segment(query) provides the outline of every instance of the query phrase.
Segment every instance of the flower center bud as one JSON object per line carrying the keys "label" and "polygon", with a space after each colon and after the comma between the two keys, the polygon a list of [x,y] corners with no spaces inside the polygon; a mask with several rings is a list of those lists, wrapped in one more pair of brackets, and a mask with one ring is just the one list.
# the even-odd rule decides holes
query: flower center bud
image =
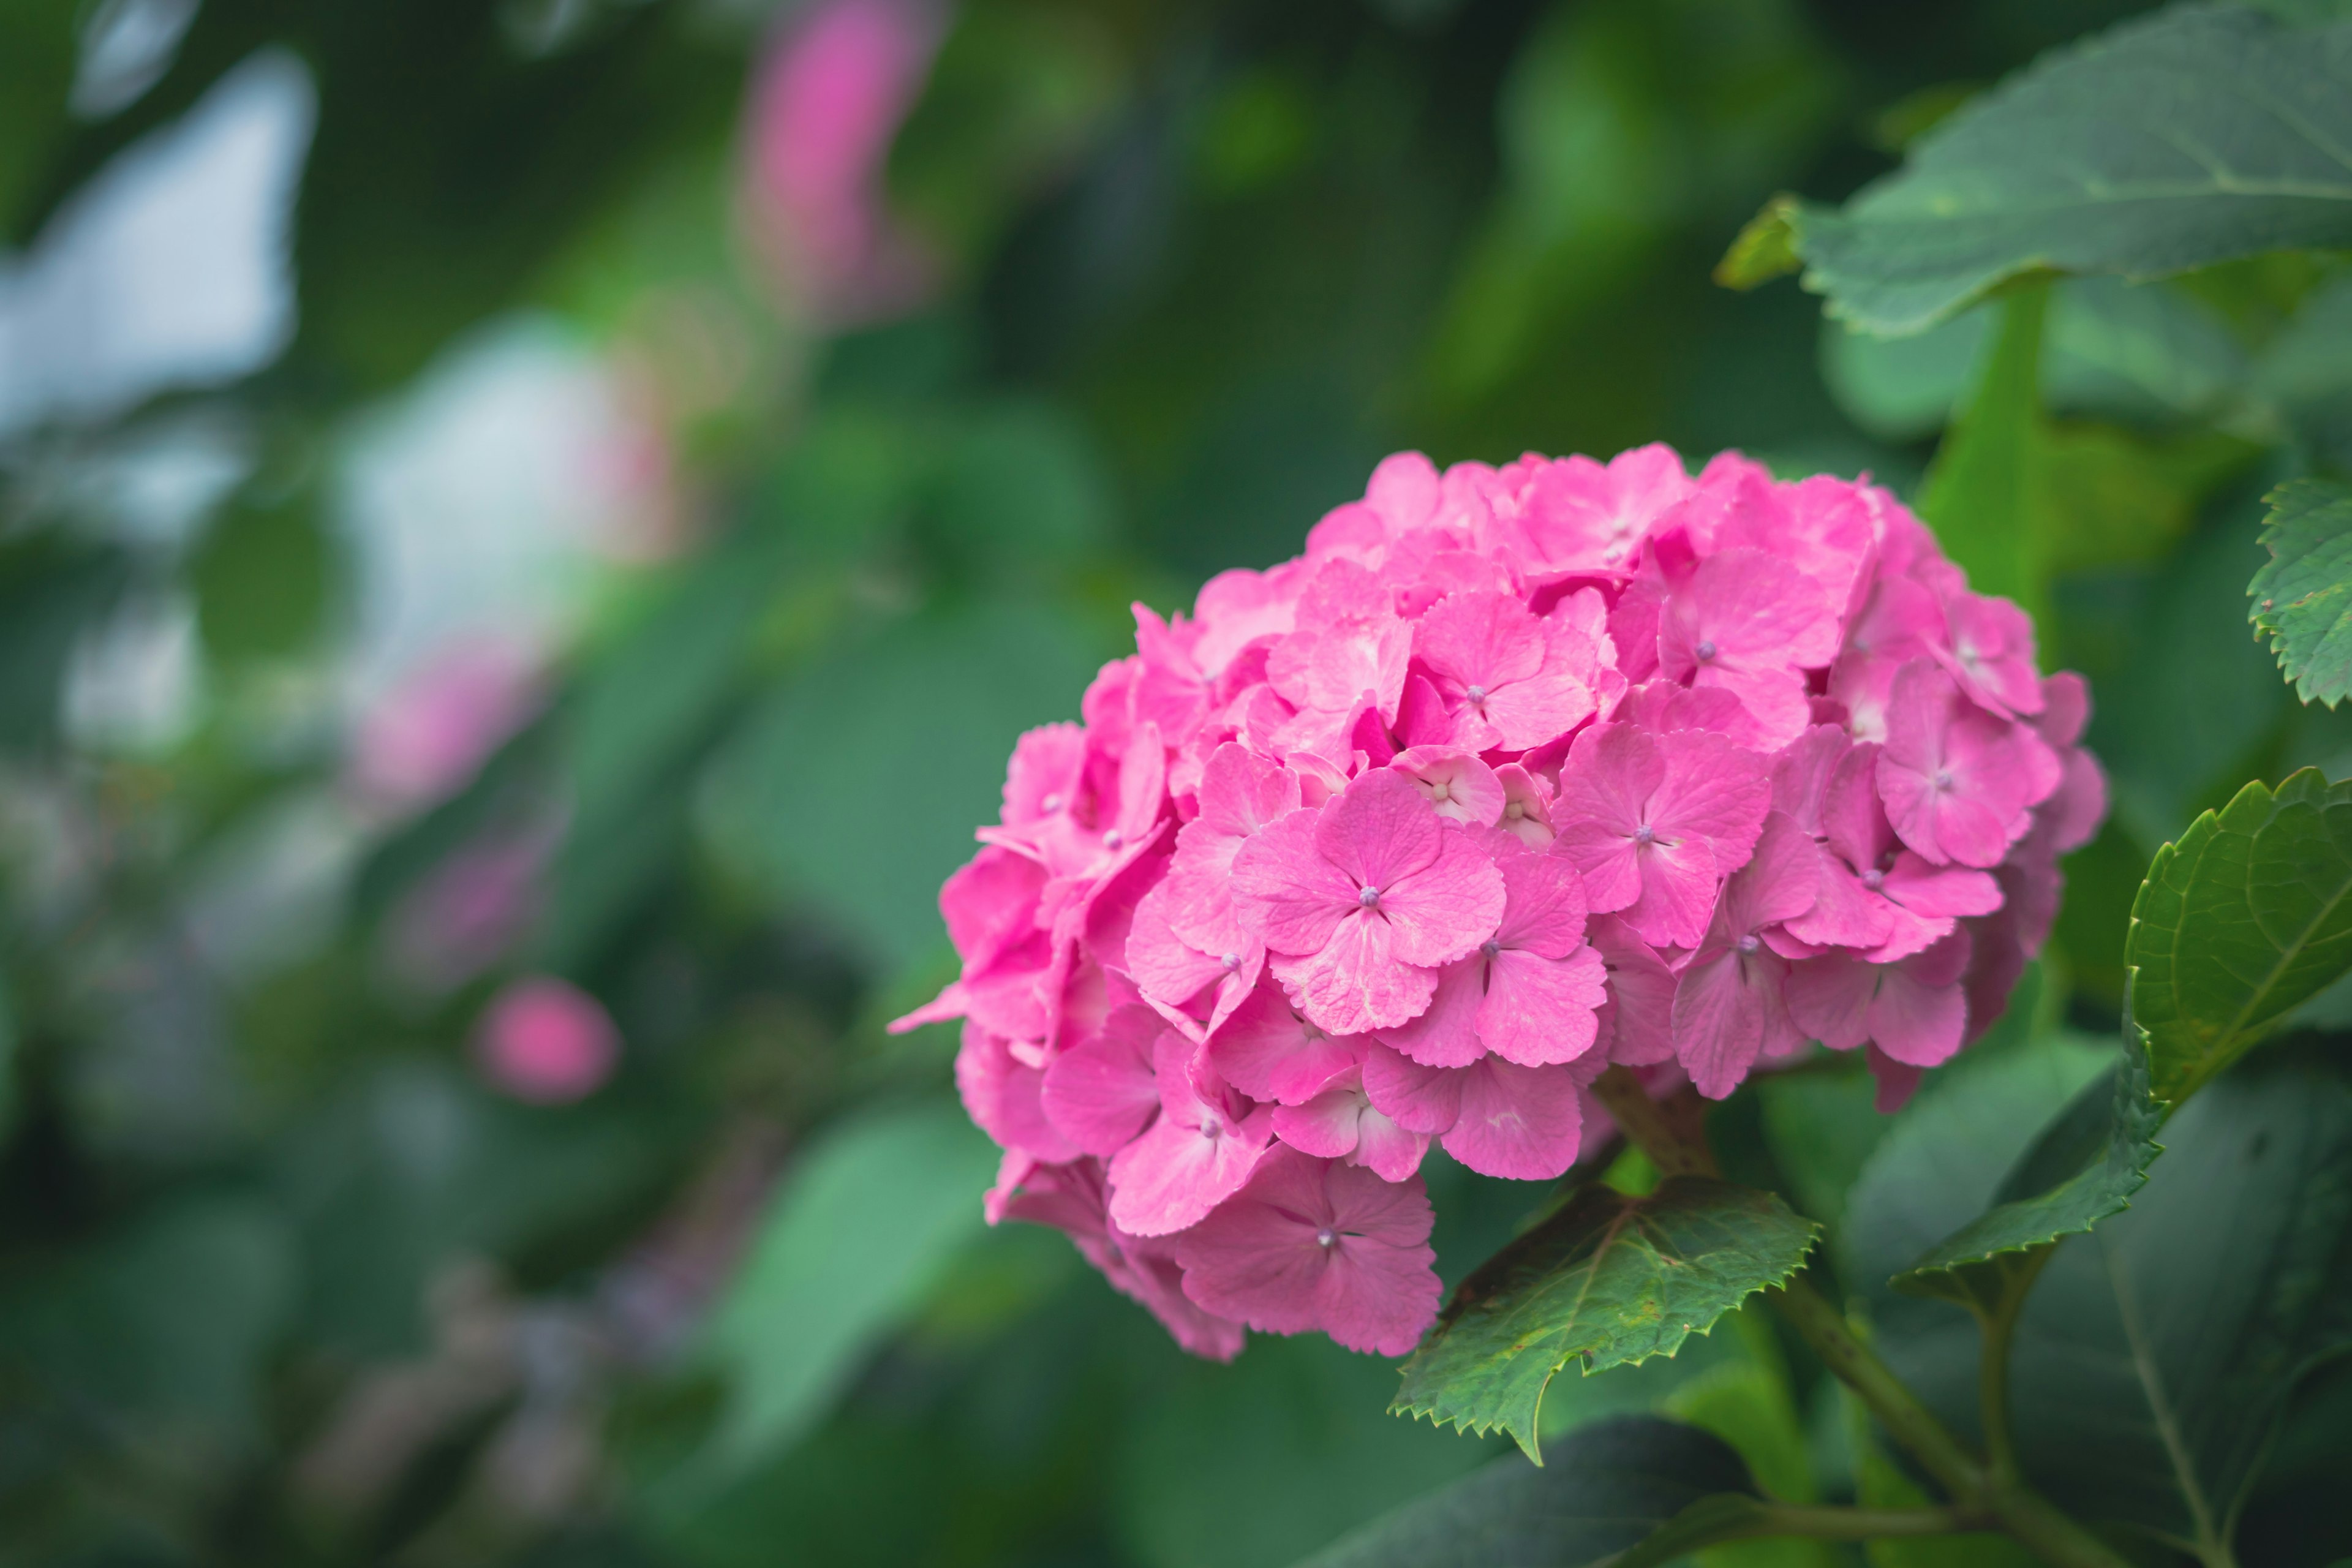
{"label": "flower center bud", "polygon": [[1239,954],[1228,952],[1220,956],[1219,961],[1222,967],[1228,973],[1237,971],[1241,961]]}
{"label": "flower center bud", "polygon": [[1736,946],[1742,954],[1751,954],[1759,950],[1759,940],[1753,932],[1738,937]]}
{"label": "flower center bud", "polygon": [[1649,845],[1654,843],[1656,836],[1654,830],[1650,825],[1643,824],[1636,828],[1633,836],[1633,841],[1638,845]]}
{"label": "flower center bud", "polygon": [[1949,790],[1953,784],[1953,774],[1949,769],[1939,769],[1934,773],[1932,782],[1937,790]]}
{"label": "flower center bud", "polygon": [[1213,1141],[1220,1137],[1224,1130],[1219,1118],[1213,1113],[1203,1113],[1198,1130],[1202,1137]]}
{"label": "flower center bud", "polygon": [[1482,956],[1490,961],[1496,958],[1500,951],[1498,941],[1490,939],[1480,945],[1479,951]]}
{"label": "flower center bud", "polygon": [[1047,794],[1040,803],[1041,811],[1047,815],[1057,813],[1064,804],[1060,794]]}
{"label": "flower center bud", "polygon": [[1710,640],[1702,640],[1697,643],[1694,651],[1696,658],[1701,661],[1712,660],[1717,655],[1717,646]]}
{"label": "flower center bud", "polygon": [[1465,689],[1465,697],[1470,703],[1476,704],[1483,703],[1486,699],[1487,694],[1484,686],[1473,685]]}
{"label": "flower center bud", "polygon": [[1336,1244],[1337,1234],[1331,1228],[1320,1228],[1316,1233],[1316,1240],[1322,1248],[1328,1249]]}
{"label": "flower center bud", "polygon": [[1366,885],[1360,889],[1359,901],[1360,906],[1367,909],[1376,908],[1380,905],[1381,895],[1380,889],[1373,886]]}
{"label": "flower center bud", "polygon": [[1878,891],[1884,885],[1885,872],[1874,867],[1864,871],[1861,879],[1864,887],[1873,891]]}
{"label": "flower center bud", "polygon": [[1114,850],[1120,848],[1124,842],[1124,835],[1120,830],[1114,828],[1105,833],[1103,840],[1106,847]]}

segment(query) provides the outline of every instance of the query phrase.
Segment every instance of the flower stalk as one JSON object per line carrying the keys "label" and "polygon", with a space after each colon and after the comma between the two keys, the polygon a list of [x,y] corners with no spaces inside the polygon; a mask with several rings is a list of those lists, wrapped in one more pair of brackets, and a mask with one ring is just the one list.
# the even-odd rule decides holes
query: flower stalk
{"label": "flower stalk", "polygon": [[[2125,1559],[2032,1489],[2017,1472],[2002,1421],[1994,1442],[2000,1459],[1992,1463],[1972,1452],[1870,1348],[1805,1274],[1766,1291],[1773,1305],[1832,1372],[1855,1394],[1891,1436],[1928,1470],[1952,1499],[1951,1531],[1976,1518],[2005,1531],[2055,1568],[2129,1568]],[[1621,1128],[1664,1175],[1721,1173],[1702,1129],[1680,1130],[1675,1110],[1653,1100],[1638,1079],[1623,1066],[1612,1066],[1592,1087]],[[1989,1321],[1985,1361],[1997,1368],[1980,1391],[1989,1401],[1987,1417],[2005,1416],[2007,1329],[2014,1321],[2013,1304],[1996,1336]]]}

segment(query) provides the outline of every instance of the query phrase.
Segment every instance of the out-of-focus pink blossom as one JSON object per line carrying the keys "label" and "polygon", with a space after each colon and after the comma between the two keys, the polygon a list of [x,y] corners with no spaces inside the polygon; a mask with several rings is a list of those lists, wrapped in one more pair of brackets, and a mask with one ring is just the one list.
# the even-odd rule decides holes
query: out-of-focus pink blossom
{"label": "out-of-focus pink blossom", "polygon": [[927,251],[895,221],[887,205],[883,176],[890,146],[927,80],[942,30],[940,9],[921,0],[821,0],[788,23],[760,64],[753,86],[749,136],[751,199],[760,237],[783,270],[787,286],[803,308],[819,320],[836,322],[885,317],[919,302],[933,286],[939,268]]}
{"label": "out-of-focus pink blossom", "polygon": [[516,1099],[541,1104],[568,1103],[586,1097],[604,1083],[617,1064],[621,1038],[603,1006],[576,986],[553,976],[537,975],[513,981],[496,996],[481,1018],[476,1039],[477,1058],[492,1083]]}
{"label": "out-of-focus pink blossom", "polygon": [[2079,744],[2088,697],[2074,677],[2039,678],[2022,614],[1971,594],[1923,527],[1882,490],[1827,478],[1785,486],[1734,453],[1691,477],[1670,450],[1651,447],[1602,464],[1528,457],[1496,468],[1398,454],[1312,530],[1302,559],[1213,579],[1187,619],[1137,608],[1137,653],[1106,666],[1080,701],[1085,721],[1034,730],[1015,746],[1000,816],[940,900],[963,968],[942,995],[897,1026],[964,1018],[956,1075],[973,1118],[1009,1151],[985,1212],[1057,1225],[1121,1289],[1202,1354],[1230,1356],[1244,1324],[1396,1354],[1433,1321],[1437,1296],[1418,1171],[1432,1142],[1473,1171],[1507,1179],[1555,1179],[1610,1125],[1589,1085],[1612,1064],[1719,1099],[1760,1067],[1813,1046],[1863,1053],[1888,1106],[1992,1022],[2055,913],[2059,855],[2096,831],[2105,781]]}
{"label": "out-of-focus pink blossom", "polygon": [[490,754],[537,711],[544,697],[543,657],[535,645],[519,638],[487,634],[456,641],[428,659],[370,706],[359,720],[350,759],[351,782],[364,798],[384,809],[408,811],[431,804],[464,786]]}

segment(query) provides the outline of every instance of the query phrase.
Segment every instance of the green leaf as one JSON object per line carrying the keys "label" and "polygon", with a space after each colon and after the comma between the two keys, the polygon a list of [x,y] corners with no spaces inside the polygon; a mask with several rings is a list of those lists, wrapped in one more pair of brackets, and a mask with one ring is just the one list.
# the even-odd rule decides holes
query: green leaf
{"label": "green leaf", "polygon": [[[1086,637],[1051,603],[1027,605],[998,601],[975,604],[888,625],[839,651],[774,693],[719,762],[707,825],[790,897],[814,901],[864,952],[887,967],[909,964],[940,942],[936,901],[939,883],[972,851],[971,825],[994,819],[1006,755],[1024,728],[1073,715],[1093,667]],[[831,770],[852,758],[860,783],[845,794]]]}
{"label": "green leaf", "polygon": [[1622,1416],[1583,1426],[1554,1445],[1555,1463],[1538,1468],[1515,1457],[1500,1459],[1443,1490],[1412,1502],[1362,1528],[1302,1564],[1302,1568],[1574,1568],[1610,1561],[1692,1509],[1729,1497],[1757,1501],[1746,1468],[1728,1445],[1697,1428],[1648,1416]]}
{"label": "green leaf", "polygon": [[2128,1206],[2160,1149],[2153,1138],[2163,1119],[2163,1108],[2151,1097],[2147,1054],[2135,1046],[2109,1080],[2092,1083],[2046,1131],[1999,1188],[1994,1206],[1935,1247],[1891,1281],[1895,1289],[1998,1311],[2032,1283],[2046,1248],[2062,1237],[2082,1233]]}
{"label": "green leaf", "polygon": [[772,1202],[745,1263],[714,1310],[706,1352],[732,1376],[732,1393],[719,1429],[691,1479],[722,1480],[801,1436],[825,1410],[867,1352],[913,1310],[958,1251],[983,1233],[980,1195],[992,1180],[998,1152],[952,1102],[878,1110],[842,1123],[805,1152]]}
{"label": "green leaf", "polygon": [[2178,842],[2158,849],[2134,906],[2126,944],[2127,1017],[2146,1031],[2154,1095],[2177,1105],[2247,1051],[2286,1014],[2352,968],[2352,782],[2330,785],[2315,768],[2290,775],[2274,793],[2258,782],[2247,784],[2225,808],[2200,816]]}
{"label": "green leaf", "polygon": [[2202,5],[2174,8],[2048,57],[1974,101],[1919,140],[1904,167],[1834,211],[1801,205],[1789,215],[1807,287],[1827,296],[1831,313],[1884,335],[1920,331],[2015,279],[2048,271],[2156,277],[2270,250],[2352,244],[2352,26],[2296,32],[2254,11]]}
{"label": "green leaf", "polygon": [[2309,479],[2288,481],[2265,497],[2271,510],[2260,541],[2273,558],[2256,573],[2247,591],[2254,603],[2249,616],[2260,637],[2267,637],[2281,670],[2305,702],[2319,701],[2331,707],[2352,691],[2352,487]]}
{"label": "green leaf", "polygon": [[1743,227],[1714,270],[1713,278],[1719,285],[1744,291],[1801,268],[1802,261],[1795,247],[1795,216],[1801,205],[1796,197],[1785,194],[1776,196]]}
{"label": "green leaf", "polygon": [[1612,1568],[1662,1568],[1703,1547],[1776,1533],[1778,1527],[1771,1506],[1759,1498],[1736,1493],[1711,1496],[1694,1502],[1656,1532],[1612,1563]]}
{"label": "green leaf", "polygon": [[2041,342],[2049,291],[2037,287],[2020,293],[2004,304],[1993,344],[1968,403],[1941,443],[1919,499],[1919,510],[1953,561],[1963,568],[1978,592],[2012,598],[2043,622],[2045,590],[2044,542],[2037,458]]}
{"label": "green leaf", "polygon": [[[2022,1468],[2061,1507],[2087,1521],[2126,1524],[2176,1542],[2207,1563],[2221,1563],[2236,1516],[2294,1389],[2318,1365],[2352,1349],[2352,1090],[2338,1066],[2290,1053],[2219,1080],[2168,1124],[2168,1154],[2130,1209],[2059,1247],[2019,1317],[2010,1388]],[[1975,1339],[1919,1319],[1883,1321],[1880,1349],[1947,1420],[1967,1424],[1975,1400]]]}
{"label": "green leaf", "polygon": [[1490,1258],[1458,1287],[1431,1336],[1406,1363],[1393,1410],[1475,1432],[1507,1429],[1539,1464],[1538,1417],[1545,1389],[1571,1359],[1580,1359],[1585,1373],[1675,1352],[1691,1331],[1703,1332],[1751,1293],[1786,1279],[1801,1265],[1820,1227],[1792,1213],[1780,1197],[1704,1177],[1671,1177],[1647,1196],[1633,1198],[1595,1183],[1580,1189],[1561,1208]]}
{"label": "green leaf", "polygon": [[[1383,1405],[1395,1383],[1391,1363],[1347,1352],[1322,1335],[1255,1338],[1231,1366],[1186,1358],[1149,1398],[1134,1402],[1118,1453],[1109,1500],[1122,1562],[1142,1568],[1279,1568],[1350,1534],[1403,1500],[1437,1492],[1491,1464],[1497,1447],[1390,1417]],[[1111,1309],[1139,1333],[1160,1331],[1123,1302]],[[1512,1454],[1513,1468],[1537,1473]]]}
{"label": "green leaf", "polygon": [[1969,1052],[1931,1080],[1895,1118],[1849,1194],[1846,1221],[1837,1237],[1840,1276],[1872,1300],[1874,1318],[1885,1324],[1948,1319],[1938,1304],[1893,1293],[1892,1280],[2002,1203],[2010,1180],[2033,1163],[2033,1155],[2082,1106],[2112,1100],[2113,1048],[2074,1037],[2050,1034],[2003,1049]]}

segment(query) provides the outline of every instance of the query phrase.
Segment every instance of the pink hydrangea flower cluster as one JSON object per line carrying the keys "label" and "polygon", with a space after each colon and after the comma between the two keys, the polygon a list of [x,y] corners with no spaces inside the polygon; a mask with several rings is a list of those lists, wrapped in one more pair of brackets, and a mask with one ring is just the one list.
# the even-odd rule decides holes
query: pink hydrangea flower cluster
{"label": "pink hydrangea flower cluster", "polygon": [[1427,1330],[1439,1300],[1421,1165],[1433,1142],[1473,1171],[1521,1180],[1559,1177],[1604,1116],[1587,1087],[1612,1062],[1721,1099],[1756,1067],[1810,1048],[1865,1049],[1887,1106],[1992,1021],[2055,913],[2059,856],[2090,837],[2105,808],[2102,773],[2077,744],[2088,710],[2081,679],[2037,674],[2030,620],[2011,603],[1974,595],[1922,524],[1882,489],[1826,477],[1779,484],[1757,463],[1726,453],[1693,479],[1672,450],[1653,445],[1601,464],[1580,457],[1436,468],[1418,453],[1395,456],[1311,531],[1303,558],[1211,580],[1188,621],[1137,608],[1138,653],[1107,666],[1084,696],[1084,721],[1024,735],[1011,761],[1001,819],[940,898],[961,976],[899,1026],[963,1018],[957,1077],[971,1114],[1007,1152],[988,1213],[1055,1225],[1194,1352],[1230,1357],[1244,1332],[1319,1330],[1356,1350],[1402,1354]]}

